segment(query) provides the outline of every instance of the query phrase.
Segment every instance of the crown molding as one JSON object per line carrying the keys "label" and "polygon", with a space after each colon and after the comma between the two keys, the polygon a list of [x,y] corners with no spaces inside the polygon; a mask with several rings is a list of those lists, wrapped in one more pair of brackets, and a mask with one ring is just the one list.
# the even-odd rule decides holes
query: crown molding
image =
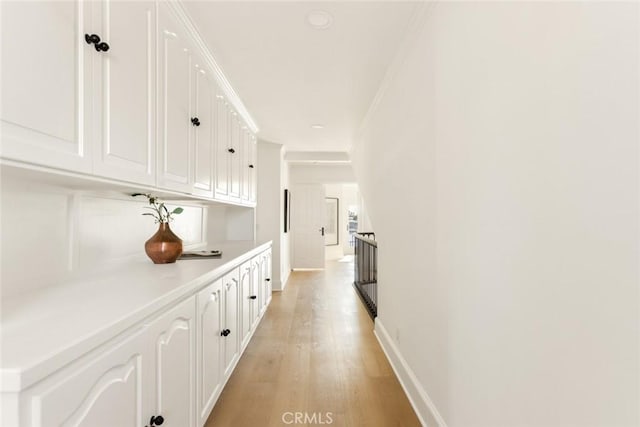
{"label": "crown molding", "polygon": [[249,128],[254,134],[259,132],[259,128],[240,98],[231,85],[219,64],[218,64],[198,30],[196,26],[180,0],[162,0],[170,7],[177,17],[184,25],[191,38],[209,66],[213,71],[218,84],[230,103],[244,120]]}

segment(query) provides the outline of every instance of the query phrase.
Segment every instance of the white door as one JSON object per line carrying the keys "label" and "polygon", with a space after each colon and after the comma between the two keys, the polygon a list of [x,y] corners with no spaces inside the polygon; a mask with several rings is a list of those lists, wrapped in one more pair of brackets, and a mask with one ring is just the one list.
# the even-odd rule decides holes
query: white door
{"label": "white door", "polygon": [[230,160],[230,170],[229,193],[229,197],[234,200],[240,201],[241,183],[241,169],[240,171],[242,154],[241,139],[241,125],[237,114],[235,111],[231,111],[230,126],[230,147],[229,152],[231,153]]}
{"label": "white door", "polygon": [[215,179],[215,198],[221,200],[226,200],[228,197],[230,153],[230,135],[229,131],[230,119],[229,105],[226,100],[220,89],[217,87],[216,104],[216,130],[214,159]]}
{"label": "white door", "polygon": [[223,323],[223,330],[221,331],[224,358],[223,365],[223,377],[226,378],[231,374],[233,364],[237,355],[240,335],[238,313],[239,291],[239,270],[235,269],[223,277],[223,284],[222,288],[223,296],[223,313],[222,317]]}
{"label": "white door", "polygon": [[324,232],[326,212],[324,186],[320,184],[300,184],[293,187],[291,194],[291,229],[293,240],[293,251],[292,268],[324,268],[325,260],[325,252]]}
{"label": "white door", "polygon": [[155,3],[146,1],[131,1],[125,2],[110,0],[94,4],[96,17],[93,21],[102,23],[96,30],[111,47],[108,51],[95,56],[96,98],[94,113],[94,134],[96,158],[94,164],[95,174],[133,182],[155,185],[155,81],[156,67],[155,54],[156,48]]}
{"label": "white door", "polygon": [[194,171],[194,184],[193,193],[207,197],[213,197],[214,186],[213,161],[213,154],[215,134],[215,124],[216,88],[213,75],[205,65],[204,61],[199,56],[194,56],[193,75],[194,90],[195,116],[196,121],[193,128],[194,140],[194,157],[193,161]]}
{"label": "white door", "polygon": [[242,333],[240,338],[241,340],[241,349],[248,343],[248,339],[252,324],[252,303],[251,299],[252,291],[251,261],[247,261],[240,266],[240,294],[241,302],[240,306],[241,310],[241,323]]}
{"label": "white door", "polygon": [[152,384],[153,393],[151,406],[153,415],[161,415],[164,419],[164,427],[195,427],[195,413],[196,409],[195,388],[195,359],[196,351],[195,342],[196,338],[195,297],[191,297],[166,313],[154,322],[152,332],[155,363]]}
{"label": "white door", "polygon": [[159,120],[160,126],[158,152],[158,186],[163,188],[190,193],[192,189],[190,162],[192,149],[191,143],[193,123],[191,95],[192,59],[192,49],[181,26],[168,9],[167,5],[161,3],[158,11],[159,79]]}
{"label": "white door", "polygon": [[0,43],[2,58],[0,109],[1,127],[0,154],[3,158],[83,172],[92,172],[90,146],[88,142],[91,125],[89,120],[91,97],[91,65],[93,58],[105,54],[95,50],[94,45],[85,43],[85,33],[99,33],[90,26],[90,9],[94,4],[77,0],[61,2],[43,1],[38,2],[26,1],[1,2]]}
{"label": "white door", "polygon": [[221,372],[221,346],[223,337],[221,324],[222,306],[222,280],[220,279],[198,293],[198,358],[199,374],[196,380],[198,384],[198,417],[199,425],[204,425],[214,404],[222,383]]}

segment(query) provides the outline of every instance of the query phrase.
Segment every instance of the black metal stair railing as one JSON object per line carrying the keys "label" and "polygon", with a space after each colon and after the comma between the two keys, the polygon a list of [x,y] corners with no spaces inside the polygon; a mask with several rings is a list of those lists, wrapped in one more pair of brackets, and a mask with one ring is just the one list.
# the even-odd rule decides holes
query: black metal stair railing
{"label": "black metal stair railing", "polygon": [[375,240],[375,234],[370,232],[362,232],[354,234],[355,240],[354,284],[354,286],[366,307],[371,317],[374,318],[377,316],[377,243]]}

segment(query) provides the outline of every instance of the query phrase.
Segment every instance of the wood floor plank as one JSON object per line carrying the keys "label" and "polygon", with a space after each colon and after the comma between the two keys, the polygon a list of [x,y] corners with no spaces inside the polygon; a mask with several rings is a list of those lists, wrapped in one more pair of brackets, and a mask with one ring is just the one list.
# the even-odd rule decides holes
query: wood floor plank
{"label": "wood floor plank", "polygon": [[248,427],[305,426],[326,425],[352,427],[412,427],[421,425],[373,333],[373,324],[352,287],[353,263],[328,262],[325,271],[292,272],[285,291],[275,293],[269,308],[221,395],[205,427]]}

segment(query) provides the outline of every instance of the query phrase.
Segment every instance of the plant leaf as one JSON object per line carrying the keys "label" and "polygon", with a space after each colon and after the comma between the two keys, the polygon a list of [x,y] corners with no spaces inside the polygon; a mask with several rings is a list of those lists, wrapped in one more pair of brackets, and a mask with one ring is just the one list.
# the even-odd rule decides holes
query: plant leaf
{"label": "plant leaf", "polygon": [[180,207],[176,207],[171,213],[172,214],[179,214],[183,212],[184,210],[184,209]]}

